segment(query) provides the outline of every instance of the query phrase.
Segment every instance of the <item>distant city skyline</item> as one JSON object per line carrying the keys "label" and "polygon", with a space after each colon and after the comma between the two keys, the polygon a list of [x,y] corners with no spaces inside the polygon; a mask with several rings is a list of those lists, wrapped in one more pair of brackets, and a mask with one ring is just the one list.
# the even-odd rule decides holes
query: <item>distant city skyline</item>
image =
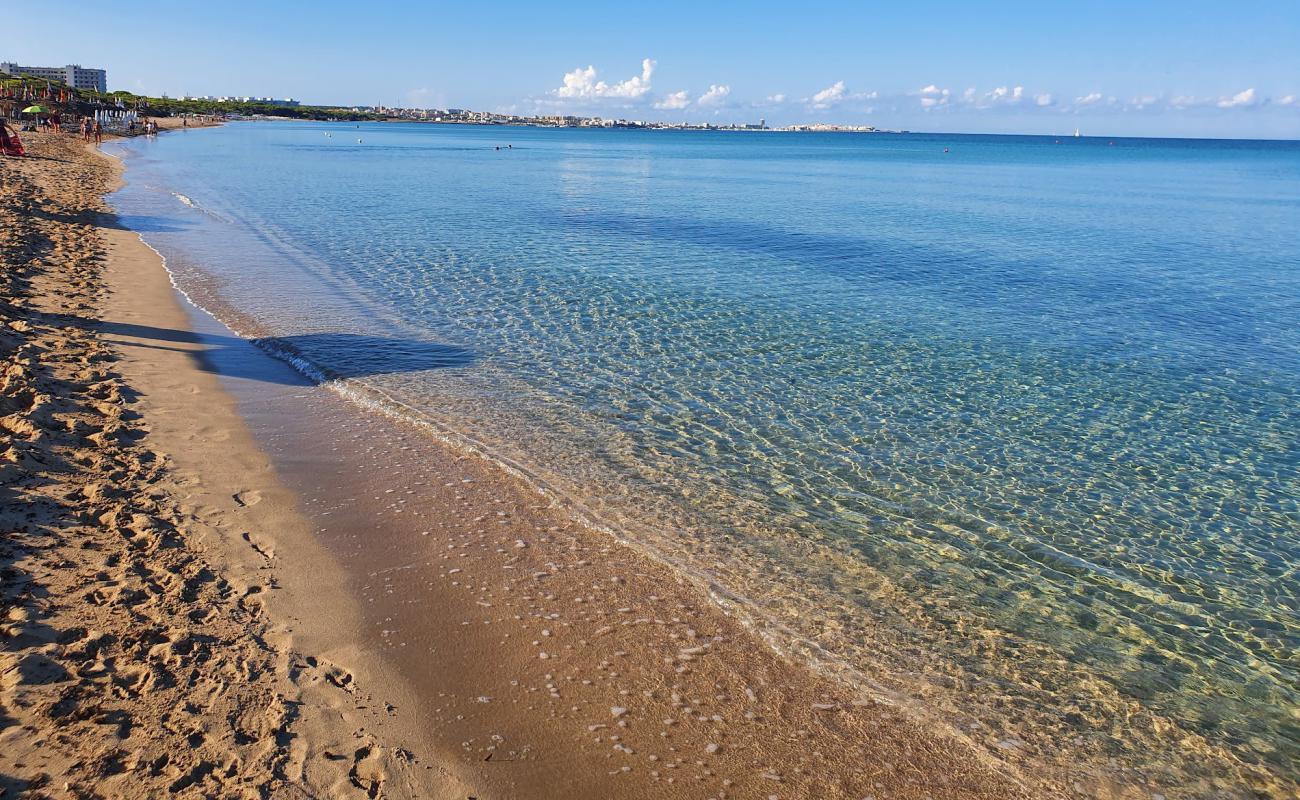
{"label": "distant city skyline", "polygon": [[123,6],[56,0],[10,10],[19,31],[67,18],[56,37],[29,37],[5,45],[0,59],[27,64],[80,64],[107,69],[110,88],[154,95],[244,95],[300,98],[304,103],[476,109],[515,114],[564,114],[707,123],[832,123],[936,131],[1122,135],[1300,138],[1300,4],[1288,2],[1095,2],[1069,5],[1005,1],[992,11],[977,4],[933,1],[902,7],[839,2],[793,6],[773,3],[660,4],[651,9],[575,1],[560,9],[519,3],[426,5],[408,2],[373,4],[360,13],[344,3],[270,4],[237,0],[217,7],[144,0]]}

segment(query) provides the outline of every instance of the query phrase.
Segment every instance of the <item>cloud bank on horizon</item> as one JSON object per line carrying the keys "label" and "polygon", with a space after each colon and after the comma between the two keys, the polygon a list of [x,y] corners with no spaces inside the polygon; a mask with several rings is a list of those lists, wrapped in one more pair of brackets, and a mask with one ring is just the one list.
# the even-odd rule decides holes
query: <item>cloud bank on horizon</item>
{"label": "cloud bank on horizon", "polygon": [[712,107],[723,108],[731,89],[728,85],[712,84],[701,94],[693,99],[688,91],[680,90],[659,95],[652,95],[652,80],[657,63],[654,59],[644,58],[641,63],[641,73],[611,84],[599,79],[595,66],[580,67],[564,74],[561,86],[549,91],[545,98],[535,98],[533,103],[539,107],[550,106],[553,110],[568,107],[589,107],[596,103],[602,103],[612,108],[641,109],[650,108],[662,111]]}
{"label": "cloud bank on horizon", "polygon": [[642,59],[640,73],[611,83],[601,79],[594,64],[564,73],[559,86],[529,100],[538,113],[590,113],[626,117],[654,117],[653,112],[678,112],[715,117],[743,115],[766,111],[800,112],[813,119],[920,111],[935,114],[1009,111],[1063,115],[1085,112],[1242,111],[1267,107],[1300,109],[1294,92],[1268,98],[1249,86],[1231,95],[1211,96],[1148,94],[1124,97],[1097,89],[1070,98],[1046,89],[1031,90],[1017,83],[984,88],[968,86],[959,89],[930,83],[913,90],[886,90],[851,87],[845,79],[838,79],[797,99],[784,91],[770,92],[754,86],[754,99],[747,99],[728,84],[711,83],[697,92],[685,87],[657,93],[652,82],[659,62],[649,57]]}

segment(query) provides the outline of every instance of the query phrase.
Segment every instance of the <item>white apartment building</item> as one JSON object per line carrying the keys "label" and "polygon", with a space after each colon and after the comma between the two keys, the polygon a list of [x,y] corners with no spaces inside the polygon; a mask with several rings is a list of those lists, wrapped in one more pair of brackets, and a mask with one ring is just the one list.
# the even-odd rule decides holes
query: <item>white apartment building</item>
{"label": "white apartment building", "polygon": [[106,84],[106,71],[102,69],[83,68],[79,65],[68,65],[61,67],[22,66],[12,62],[0,62],[0,73],[15,75],[20,74],[59,81],[74,89],[96,90],[102,93],[107,91]]}

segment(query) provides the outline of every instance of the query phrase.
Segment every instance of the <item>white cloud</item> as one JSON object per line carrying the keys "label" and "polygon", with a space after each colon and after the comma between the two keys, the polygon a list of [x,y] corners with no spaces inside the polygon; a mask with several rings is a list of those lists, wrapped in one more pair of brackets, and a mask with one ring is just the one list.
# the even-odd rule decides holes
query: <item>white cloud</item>
{"label": "white cloud", "polygon": [[595,89],[594,80],[597,73],[593,65],[585,69],[579,68],[564,75],[563,80],[563,86],[551,92],[560,97],[581,97],[593,95]]}
{"label": "white cloud", "polygon": [[730,87],[727,85],[711,85],[707,91],[696,100],[697,104],[701,106],[716,105],[723,102],[730,92]]}
{"label": "white cloud", "polygon": [[1218,108],[1231,108],[1247,106],[1252,106],[1256,104],[1256,94],[1254,88],[1248,88],[1230,97],[1225,97],[1220,99],[1217,104]]}
{"label": "white cloud", "polygon": [[678,110],[687,107],[690,103],[688,92],[684,90],[665,95],[662,99],[654,103],[654,108],[661,110]]}
{"label": "white cloud", "polygon": [[766,98],[768,102],[776,104],[784,103],[787,99],[785,94],[780,93],[771,95]]}
{"label": "white cloud", "polygon": [[1081,106],[1086,106],[1094,104],[1100,101],[1103,97],[1100,92],[1092,92],[1086,95],[1077,97],[1075,101],[1076,105]]}
{"label": "white cloud", "polygon": [[927,109],[948,104],[950,96],[950,92],[947,88],[942,89],[933,84],[930,84],[920,89],[917,93],[920,97],[920,103],[923,108]]}
{"label": "white cloud", "polygon": [[1041,93],[1034,96],[1035,104],[1040,107],[1045,107],[1053,104],[1053,96],[1049,93]]}
{"label": "white cloud", "polygon": [[1013,104],[1021,102],[1024,98],[1024,86],[1017,85],[1009,88],[1005,86],[998,87],[985,94],[984,99],[989,103],[998,103]]}
{"label": "white cloud", "polygon": [[1296,103],[1296,97],[1293,95],[1287,95],[1275,101],[1277,105],[1286,106],[1290,106]]}
{"label": "white cloud", "polygon": [[844,97],[845,91],[845,82],[841,80],[828,87],[812,95],[809,101],[814,108],[821,109],[825,109],[830,107],[841,101]]}
{"label": "white cloud", "polygon": [[650,81],[656,64],[654,60],[647,58],[643,60],[641,74],[611,85],[602,80],[596,80],[597,72],[594,66],[576,69],[564,75],[563,85],[550,93],[554,96],[569,99],[613,98],[632,99],[641,97],[650,91],[651,87]]}

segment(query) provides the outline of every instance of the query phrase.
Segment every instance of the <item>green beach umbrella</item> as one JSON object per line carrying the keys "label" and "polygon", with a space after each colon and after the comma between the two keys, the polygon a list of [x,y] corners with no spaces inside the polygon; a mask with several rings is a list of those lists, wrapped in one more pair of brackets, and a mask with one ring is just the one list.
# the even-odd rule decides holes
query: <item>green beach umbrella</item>
{"label": "green beach umbrella", "polygon": [[22,113],[49,113],[49,109],[39,105],[33,105],[26,108],[22,109]]}

